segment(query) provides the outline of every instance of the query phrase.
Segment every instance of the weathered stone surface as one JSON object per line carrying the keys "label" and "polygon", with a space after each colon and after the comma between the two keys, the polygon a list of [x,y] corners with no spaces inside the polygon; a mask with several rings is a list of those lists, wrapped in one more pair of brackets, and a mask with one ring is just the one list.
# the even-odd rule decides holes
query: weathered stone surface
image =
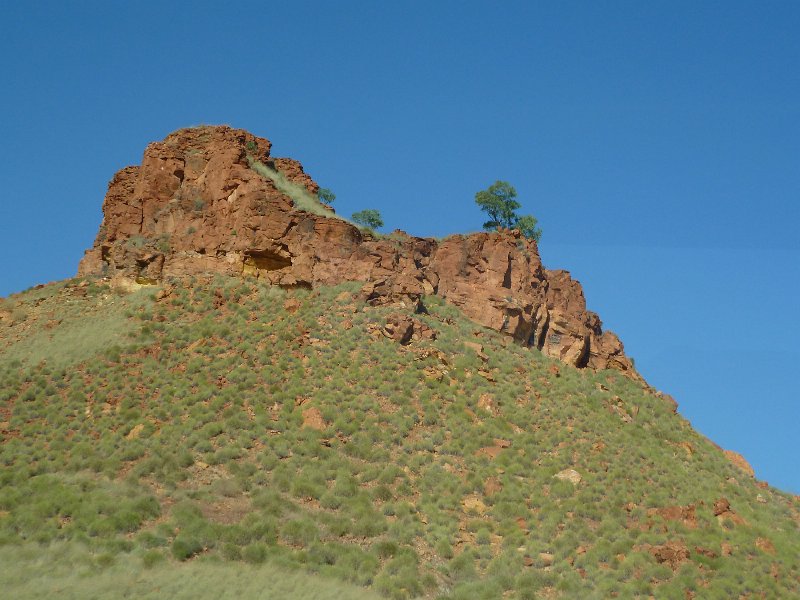
{"label": "weathered stone surface", "polygon": [[389,316],[386,323],[383,328],[383,334],[402,345],[410,344],[414,331],[414,322],[410,317],[402,315],[395,314]]}
{"label": "weathered stone surface", "polygon": [[727,498],[719,498],[714,501],[714,516],[717,517],[722,514],[728,512],[731,508],[731,504]]}
{"label": "weathered stone surface", "polygon": [[696,508],[694,504],[690,504],[685,506],[677,505],[648,509],[647,516],[656,516],[660,517],[666,521],[674,521],[681,522],[687,527],[693,529],[697,527]]}
{"label": "weathered stone surface", "polygon": [[128,440],[134,440],[138,438],[141,434],[144,429],[144,423],[139,423],[130,430],[125,437]]}
{"label": "weathered stone surface", "polygon": [[554,478],[572,483],[573,485],[577,485],[582,481],[582,476],[576,470],[572,469],[566,469],[561,471],[553,476]]}
{"label": "weathered stone surface", "polygon": [[319,188],[296,160],[270,157],[270,141],[228,126],[184,128],[147,147],[141,165],[124,168],[112,178],[103,206],[104,219],[93,247],[85,253],[78,274],[102,276],[149,285],[173,277],[210,273],[252,276],[287,288],[337,284],[346,281],[364,281],[363,297],[372,304],[397,304],[419,309],[422,295],[439,294],[479,324],[510,335],[520,343],[541,349],[544,353],[577,367],[617,369],[633,379],[641,379],[614,333],[602,331],[599,316],[587,310],[581,286],[565,271],[543,269],[536,243],[524,238],[515,230],[452,236],[442,241],[411,237],[397,230],[390,239],[366,235],[346,220],[303,211],[269,179],[250,168],[250,160],[256,160],[281,172],[285,178],[315,195]]}
{"label": "weathered stone surface", "polygon": [[498,408],[492,395],[487,393],[483,393],[480,397],[477,404],[478,409],[482,410],[496,417],[499,413]]}
{"label": "weathered stone surface", "polygon": [[385,325],[378,330],[383,335],[405,346],[409,344],[413,341],[427,340],[431,341],[437,339],[437,332],[426,324],[418,319],[402,314],[393,314],[388,316]]}
{"label": "weathered stone surface", "polygon": [[503,487],[501,482],[498,477],[493,476],[486,479],[484,483],[484,495],[488,497],[492,496],[502,491]]}
{"label": "weathered stone surface", "polygon": [[488,362],[489,358],[485,353],[482,345],[476,342],[467,341],[463,342],[466,347],[474,351],[479,358],[484,362]]}
{"label": "weathered stone surface", "polygon": [[493,445],[484,447],[476,451],[476,456],[485,456],[493,460],[498,457],[503,450],[511,446],[511,441],[500,438],[495,438],[493,441]]}
{"label": "weathered stone surface", "polygon": [[734,549],[733,545],[728,542],[722,542],[721,545],[721,555],[724,556],[730,556],[734,554]]}
{"label": "weathered stone surface", "polygon": [[775,555],[776,551],[774,544],[768,538],[760,537],[756,539],[755,544],[758,549],[766,553]]}
{"label": "weathered stone surface", "polygon": [[302,426],[305,427],[321,431],[325,430],[328,425],[325,421],[320,411],[315,407],[311,407],[303,410],[302,415],[303,422]]}
{"label": "weathered stone surface", "polygon": [[745,520],[732,509],[729,501],[725,497],[721,497],[713,503],[713,514],[721,525],[727,520],[734,524],[745,524]]}
{"label": "weathered stone surface", "polygon": [[479,514],[483,514],[486,512],[487,508],[486,504],[476,495],[471,495],[466,497],[462,500],[462,504],[466,512],[474,512]]}
{"label": "weathered stone surface", "polygon": [[714,559],[718,557],[718,553],[711,549],[700,546],[695,546],[694,551],[697,555],[705,556],[709,558]]}
{"label": "weathered stone surface", "polygon": [[665,544],[651,547],[650,552],[654,557],[658,563],[667,564],[673,571],[678,569],[681,564],[689,559],[689,550],[682,541],[672,541]]}
{"label": "weathered stone surface", "polygon": [[726,498],[722,497],[714,501],[713,508],[713,512],[716,517],[730,511],[730,502]]}
{"label": "weathered stone surface", "polygon": [[551,566],[555,560],[555,556],[551,553],[542,552],[537,555],[542,564],[547,567]]}

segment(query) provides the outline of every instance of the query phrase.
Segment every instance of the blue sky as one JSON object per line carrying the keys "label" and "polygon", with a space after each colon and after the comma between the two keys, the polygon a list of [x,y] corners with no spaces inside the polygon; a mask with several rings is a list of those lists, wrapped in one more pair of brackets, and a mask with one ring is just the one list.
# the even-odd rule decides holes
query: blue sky
{"label": "blue sky", "polygon": [[569,269],[584,285],[588,303],[621,338],[649,383],[676,396],[682,414],[719,445],[744,453],[763,480],[800,494],[796,439],[800,420],[796,373],[800,362],[800,235],[800,4],[793,2],[283,2],[73,2],[5,2],[0,27],[0,252],[0,297],[38,283],[72,277],[83,250],[93,243],[106,184],[117,169],[139,162],[145,145],[184,125],[226,123],[271,139],[275,155],[298,158],[319,183],[337,192],[336,209],[345,214],[368,207],[380,209],[388,226],[425,236],[477,230],[484,219],[473,202],[474,193],[500,178],[515,184],[525,212],[536,214],[544,231],[540,249],[547,267]]}

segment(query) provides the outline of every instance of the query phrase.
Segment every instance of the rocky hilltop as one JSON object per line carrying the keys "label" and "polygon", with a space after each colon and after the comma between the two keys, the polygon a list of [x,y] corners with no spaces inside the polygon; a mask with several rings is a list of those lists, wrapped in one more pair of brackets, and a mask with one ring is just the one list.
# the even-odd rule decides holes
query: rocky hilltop
{"label": "rocky hilltop", "polygon": [[399,231],[384,237],[365,232],[316,201],[318,186],[296,160],[271,157],[271,142],[242,130],[217,126],[182,129],[147,147],[141,165],[122,168],[111,180],[103,205],[103,221],[94,244],[80,263],[79,276],[99,276],[151,285],[170,278],[211,273],[235,274],[256,277],[286,288],[339,284],[346,281],[364,281],[363,292],[372,304],[403,302],[419,305],[424,294],[436,294],[456,306],[477,323],[512,336],[519,343],[538,348],[547,355],[580,368],[615,369],[634,379],[640,379],[616,334],[602,330],[599,316],[587,310],[582,288],[566,271],[544,269],[535,242],[521,237],[516,231],[455,235],[442,240],[414,237]]}

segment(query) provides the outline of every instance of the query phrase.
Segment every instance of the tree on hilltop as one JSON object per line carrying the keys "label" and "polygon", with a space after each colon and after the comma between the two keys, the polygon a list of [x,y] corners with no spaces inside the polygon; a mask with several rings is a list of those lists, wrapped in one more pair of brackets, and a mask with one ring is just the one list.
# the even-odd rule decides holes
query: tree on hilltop
{"label": "tree on hilltop", "polygon": [[384,226],[384,223],[378,210],[372,209],[366,209],[352,214],[352,219],[355,223],[371,230]]}
{"label": "tree on hilltop", "polygon": [[483,224],[484,229],[489,230],[502,228],[511,229],[518,229],[524,237],[538,242],[541,236],[541,229],[537,226],[538,220],[531,215],[517,215],[515,211],[521,207],[520,203],[516,200],[517,193],[514,187],[506,181],[498,180],[486,189],[476,193],[475,200],[482,211],[486,212],[490,219]]}
{"label": "tree on hilltop", "polygon": [[336,196],[333,191],[327,188],[320,188],[318,191],[318,199],[322,202],[329,205],[335,201]]}
{"label": "tree on hilltop", "polygon": [[514,228],[519,230],[525,238],[534,240],[538,243],[541,237],[542,231],[537,225],[538,221],[533,215],[523,215],[518,217],[517,221]]}

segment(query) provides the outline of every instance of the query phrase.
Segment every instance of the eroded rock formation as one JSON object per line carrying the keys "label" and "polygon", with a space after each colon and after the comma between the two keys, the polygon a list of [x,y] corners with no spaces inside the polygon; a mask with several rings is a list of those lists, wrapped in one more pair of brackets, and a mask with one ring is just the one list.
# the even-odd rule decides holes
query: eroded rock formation
{"label": "eroded rock formation", "polygon": [[369,235],[329,211],[301,211],[284,187],[250,167],[259,163],[279,172],[285,180],[314,196],[319,188],[297,161],[270,157],[270,142],[242,130],[218,126],[182,129],[147,147],[141,166],[122,168],[111,181],[103,206],[104,218],[95,243],[80,263],[79,274],[130,279],[147,284],[173,277],[213,272],[257,277],[283,287],[311,287],[350,281],[364,281],[366,298],[375,303],[403,301],[416,305],[425,294],[439,294],[479,324],[506,333],[521,343],[541,349],[544,353],[578,367],[612,368],[639,379],[619,340],[612,332],[603,332],[597,315],[587,310],[581,286],[565,271],[543,269],[536,244],[511,231],[452,236],[442,241],[413,237],[399,231],[385,238]]}

